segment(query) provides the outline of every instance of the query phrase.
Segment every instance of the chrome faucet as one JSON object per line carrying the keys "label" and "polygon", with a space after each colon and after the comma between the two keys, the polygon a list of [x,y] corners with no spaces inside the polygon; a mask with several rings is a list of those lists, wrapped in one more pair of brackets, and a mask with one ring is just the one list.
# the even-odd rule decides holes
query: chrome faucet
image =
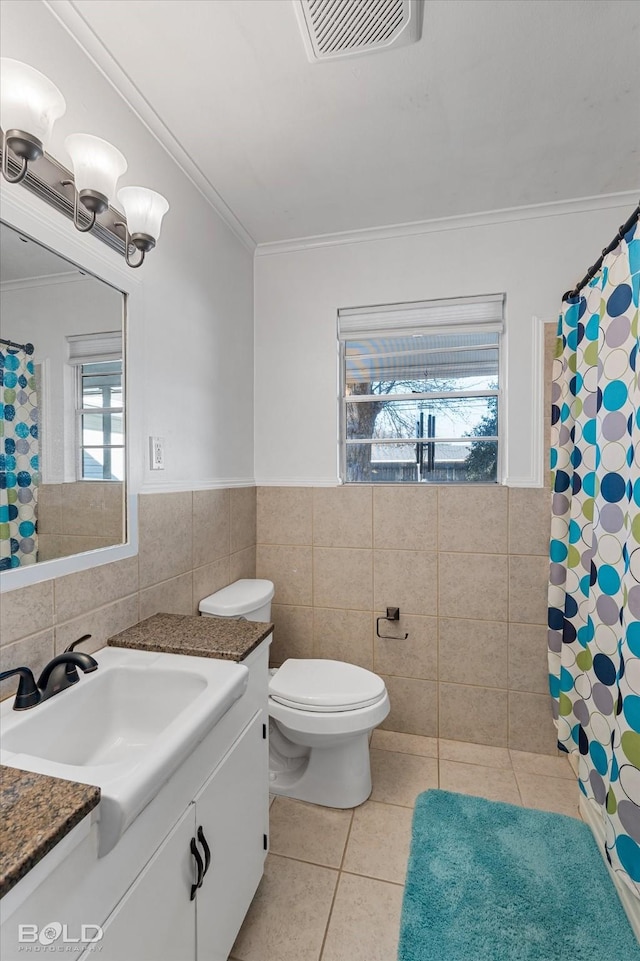
{"label": "chrome faucet", "polygon": [[27,667],[14,668],[0,673],[0,681],[18,674],[20,679],[13,707],[14,710],[25,710],[59,693],[79,680],[77,667],[85,673],[94,672],[98,667],[97,661],[86,653],[74,651],[75,646],[92,636],[87,634],[75,641],[61,654],[55,657],[44,667],[36,684],[32,671]]}

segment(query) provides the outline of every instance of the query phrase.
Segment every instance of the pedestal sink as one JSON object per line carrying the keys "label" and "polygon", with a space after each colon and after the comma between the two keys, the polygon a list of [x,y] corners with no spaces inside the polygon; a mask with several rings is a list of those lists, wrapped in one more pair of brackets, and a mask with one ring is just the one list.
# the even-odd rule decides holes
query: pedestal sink
{"label": "pedestal sink", "polygon": [[50,699],[26,711],[12,711],[12,698],[4,702],[1,708],[0,763],[20,769],[96,785],[102,790],[99,811],[99,855],[108,853],[162,785],[246,689],[249,669],[232,661],[112,648],[107,648],[94,655],[100,667],[94,673],[81,675],[78,683]]}

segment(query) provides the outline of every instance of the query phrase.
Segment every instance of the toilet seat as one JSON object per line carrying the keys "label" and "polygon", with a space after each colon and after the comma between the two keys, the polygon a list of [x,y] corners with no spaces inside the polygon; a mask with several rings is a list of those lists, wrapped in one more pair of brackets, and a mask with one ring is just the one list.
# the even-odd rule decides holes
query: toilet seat
{"label": "toilet seat", "polygon": [[333,713],[359,710],[376,704],[386,696],[386,685],[377,675],[359,666],[327,659],[289,659],[272,675],[269,685],[269,696],[278,703],[299,711],[326,713]]}

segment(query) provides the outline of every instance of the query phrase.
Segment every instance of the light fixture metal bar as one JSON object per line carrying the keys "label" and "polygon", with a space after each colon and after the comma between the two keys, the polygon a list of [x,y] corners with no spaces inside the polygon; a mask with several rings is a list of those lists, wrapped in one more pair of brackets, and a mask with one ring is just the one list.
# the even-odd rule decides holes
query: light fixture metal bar
{"label": "light fixture metal bar", "polygon": [[[51,156],[45,153],[42,157],[29,163],[27,173],[21,184],[72,221],[74,217],[74,201],[75,189],[73,185],[73,175]],[[98,215],[91,233],[121,256],[125,257],[125,240],[120,229],[114,225],[124,220],[123,214],[109,206],[104,212]],[[20,170],[21,163],[8,151],[8,164],[11,175]],[[63,181],[72,182],[67,186],[63,186]]]}

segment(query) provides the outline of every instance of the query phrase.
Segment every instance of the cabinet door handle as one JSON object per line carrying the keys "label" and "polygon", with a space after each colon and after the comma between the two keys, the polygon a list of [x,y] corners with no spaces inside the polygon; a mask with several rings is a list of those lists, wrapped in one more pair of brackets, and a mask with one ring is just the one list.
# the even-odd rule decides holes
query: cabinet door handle
{"label": "cabinet door handle", "polygon": [[191,887],[190,900],[194,900],[196,892],[202,883],[203,875],[203,863],[196,843],[196,839],[192,837],[190,844],[190,849],[196,863],[198,873],[197,880]]}
{"label": "cabinet door handle", "polygon": [[[197,836],[204,850],[205,860],[204,870],[202,878],[204,878],[209,869],[211,861],[211,854],[209,846],[205,838],[202,826],[198,827]],[[202,885],[202,879],[199,884]]]}

